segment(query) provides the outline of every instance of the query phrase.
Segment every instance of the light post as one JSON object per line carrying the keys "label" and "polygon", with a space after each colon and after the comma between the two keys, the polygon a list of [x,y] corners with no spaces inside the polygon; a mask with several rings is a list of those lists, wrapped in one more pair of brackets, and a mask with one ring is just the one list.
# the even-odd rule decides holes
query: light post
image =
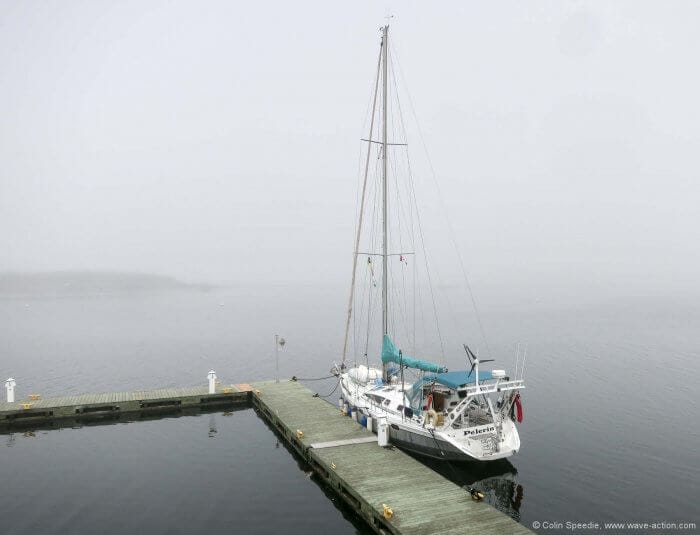
{"label": "light post", "polygon": [[276,370],[276,383],[279,383],[279,347],[283,348],[286,343],[285,339],[277,334],[275,334],[275,348]]}

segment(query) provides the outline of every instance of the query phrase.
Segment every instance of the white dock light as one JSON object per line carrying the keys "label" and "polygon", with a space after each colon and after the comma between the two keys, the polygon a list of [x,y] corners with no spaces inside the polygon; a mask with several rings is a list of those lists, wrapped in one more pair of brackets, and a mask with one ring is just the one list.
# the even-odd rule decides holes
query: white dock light
{"label": "white dock light", "polygon": [[279,358],[278,349],[281,348],[283,349],[286,343],[286,339],[277,334],[274,335],[275,343],[275,349],[276,371],[276,382],[279,383]]}
{"label": "white dock light", "polygon": [[208,373],[209,387],[208,393],[213,394],[215,393],[216,385],[216,381],[217,377],[215,372],[216,371],[212,370]]}
{"label": "white dock light", "polygon": [[15,391],[16,381],[11,377],[6,380],[5,385],[7,393],[7,403],[15,403]]}

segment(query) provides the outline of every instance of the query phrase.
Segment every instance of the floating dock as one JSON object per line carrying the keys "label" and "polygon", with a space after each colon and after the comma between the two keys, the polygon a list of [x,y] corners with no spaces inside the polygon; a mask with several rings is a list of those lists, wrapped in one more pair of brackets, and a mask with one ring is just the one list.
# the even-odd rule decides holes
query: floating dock
{"label": "floating dock", "polygon": [[412,457],[393,447],[383,448],[378,445],[376,436],[350,418],[343,416],[338,408],[315,396],[312,391],[295,381],[284,380],[225,386],[217,385],[214,393],[209,393],[208,386],[199,386],[115,393],[91,394],[27,400],[12,403],[0,402],[0,428],[40,425],[60,420],[111,421],[123,414],[130,416],[190,411],[197,408],[204,410],[220,406],[252,406],[310,466],[327,487],[331,489],[377,533],[415,535],[439,533],[464,535],[525,534],[532,532],[486,502],[474,502],[468,492]]}
{"label": "floating dock", "polygon": [[326,484],[330,487],[378,533],[414,535],[435,533],[468,535],[513,534],[524,534],[532,532],[486,503],[473,501],[467,491],[453,483],[412,457],[395,448],[382,448],[377,443],[377,437],[350,418],[342,416],[338,408],[314,396],[312,392],[297,382],[285,381],[278,383],[272,381],[253,383],[252,404],[268,420]]}
{"label": "floating dock", "polygon": [[89,420],[118,418],[122,414],[132,416],[139,414],[149,414],[161,412],[172,412],[186,409],[212,407],[223,405],[245,405],[249,403],[249,385],[216,386],[215,393],[210,394],[207,386],[199,386],[112,393],[88,394],[65,396],[43,399],[32,394],[28,399],[11,403],[0,401],[0,428],[7,426],[29,426],[62,419],[80,419]]}

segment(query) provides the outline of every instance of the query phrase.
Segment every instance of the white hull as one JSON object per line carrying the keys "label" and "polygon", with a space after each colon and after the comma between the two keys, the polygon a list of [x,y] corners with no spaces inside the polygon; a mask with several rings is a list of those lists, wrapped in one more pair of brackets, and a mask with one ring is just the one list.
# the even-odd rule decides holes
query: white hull
{"label": "white hull", "polygon": [[[519,435],[514,422],[508,415],[497,412],[490,422],[470,426],[464,425],[457,415],[446,414],[442,425],[427,421],[425,410],[421,415],[405,414],[403,407],[408,404],[403,393],[409,391],[411,385],[398,383],[376,385],[376,376],[381,377],[381,370],[362,367],[362,372],[358,382],[357,367],[339,375],[342,395],[346,403],[359,413],[374,419],[385,417],[389,426],[390,441],[402,449],[437,459],[464,461],[472,460],[487,461],[506,458],[516,454],[520,447]],[[376,431],[376,423],[371,430]]]}

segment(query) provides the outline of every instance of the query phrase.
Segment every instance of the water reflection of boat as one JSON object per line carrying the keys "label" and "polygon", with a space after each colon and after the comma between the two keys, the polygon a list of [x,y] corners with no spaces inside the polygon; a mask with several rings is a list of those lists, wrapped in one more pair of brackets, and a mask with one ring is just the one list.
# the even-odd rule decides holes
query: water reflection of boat
{"label": "water reflection of boat", "polygon": [[520,522],[520,515],[524,492],[523,486],[519,483],[517,469],[508,460],[504,459],[487,463],[477,462],[454,462],[448,463],[431,459],[421,456],[416,458],[454,483],[466,488],[470,487],[478,489],[485,494],[485,501],[515,520]]}

